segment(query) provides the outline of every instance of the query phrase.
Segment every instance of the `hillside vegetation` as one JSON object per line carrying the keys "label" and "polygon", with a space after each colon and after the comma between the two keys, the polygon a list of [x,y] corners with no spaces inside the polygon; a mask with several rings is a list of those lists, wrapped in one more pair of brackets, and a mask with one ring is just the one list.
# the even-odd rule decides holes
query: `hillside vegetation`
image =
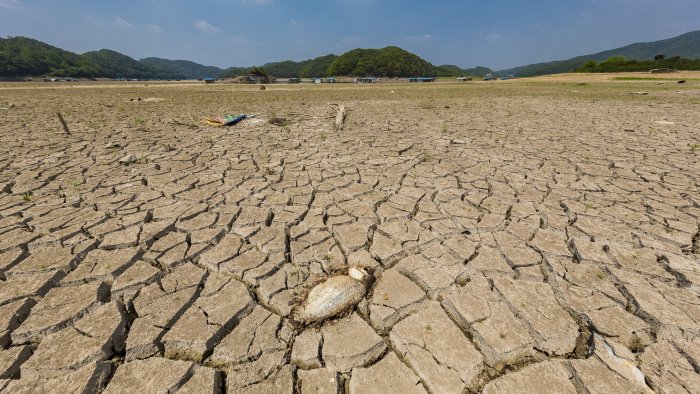
{"label": "hillside vegetation", "polygon": [[663,55],[657,55],[655,60],[644,60],[628,59],[623,56],[616,56],[599,63],[595,61],[589,61],[576,71],[583,72],[596,72],[600,73],[607,72],[645,72],[654,69],[696,70],[700,70],[700,59],[687,59],[676,56],[676,57],[667,58]]}
{"label": "hillside vegetation", "polygon": [[513,75],[517,77],[524,77],[575,71],[581,68],[589,61],[602,62],[612,57],[623,56],[628,59],[645,60],[652,60],[657,54],[665,54],[670,57],[693,58],[700,58],[700,30],[667,39],[651,42],[637,43],[618,48],[558,61],[539,63],[498,71],[502,75]]}
{"label": "hillside vegetation", "polygon": [[[225,70],[184,60],[171,60],[152,57],[137,60],[113,50],[103,49],[82,54],[75,54],[30,38],[22,37],[0,38],[0,77],[44,76],[128,78],[151,79],[194,79],[206,76],[217,77],[233,77],[250,74],[256,67],[232,67]],[[387,77],[431,76],[452,77],[465,75],[482,76],[492,71],[487,68],[463,69],[453,65],[435,66],[414,54],[394,46],[380,49],[354,49],[340,56],[331,54],[298,62],[290,60],[265,64],[261,67],[266,74],[280,78],[296,77],[301,78],[336,76],[364,76]]]}
{"label": "hillside vegetation", "polygon": [[0,38],[0,76],[37,75],[57,74],[80,77],[88,77],[99,74],[102,72],[96,64],[89,59],[77,54],[63,50],[33,39],[24,37],[16,37],[4,39]]}
{"label": "hillside vegetation", "polygon": [[327,73],[331,75],[356,76],[360,77],[369,76],[386,77],[429,76],[437,76],[437,70],[433,65],[416,55],[395,46],[390,46],[382,49],[355,49],[347,52],[334,60],[328,68]]}
{"label": "hillside vegetation", "polygon": [[177,79],[200,78],[207,75],[217,76],[223,71],[219,68],[203,66],[193,62],[152,58],[147,58],[138,61],[118,52],[106,49],[88,52],[81,55],[70,52],[27,37],[12,37],[10,38],[0,38],[0,77],[35,76],[57,76],[93,78],[98,77],[121,78]]}

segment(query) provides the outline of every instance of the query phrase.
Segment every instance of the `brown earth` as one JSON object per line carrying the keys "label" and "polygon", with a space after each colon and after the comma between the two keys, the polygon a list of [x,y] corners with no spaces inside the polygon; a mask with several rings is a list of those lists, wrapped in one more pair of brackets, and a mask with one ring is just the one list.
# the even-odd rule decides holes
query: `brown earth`
{"label": "brown earth", "polygon": [[[696,74],[659,76],[669,80],[621,81],[612,76],[579,74],[497,82],[357,85],[271,85],[263,92],[258,86],[146,83],[0,84],[0,113],[0,392],[298,392],[381,393],[542,392],[700,392],[700,85]],[[361,302],[342,316],[305,327],[294,321],[294,312],[311,285],[352,265],[368,266],[375,280]],[[261,114],[227,129],[205,126],[201,119],[229,113]],[[350,108],[344,131],[335,131],[332,102]],[[68,134],[58,122],[57,111],[66,119]]]}

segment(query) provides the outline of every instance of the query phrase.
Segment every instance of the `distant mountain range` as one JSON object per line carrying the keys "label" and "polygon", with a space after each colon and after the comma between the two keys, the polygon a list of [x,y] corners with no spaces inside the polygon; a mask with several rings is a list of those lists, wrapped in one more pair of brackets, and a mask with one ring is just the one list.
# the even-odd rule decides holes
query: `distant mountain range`
{"label": "distant mountain range", "polygon": [[[151,57],[137,60],[118,52],[107,49],[76,54],[27,37],[0,38],[0,77],[55,76],[96,78],[100,77],[115,78],[162,79],[195,79],[207,76],[216,77],[232,77],[249,74],[254,67],[235,67],[224,69],[184,60],[171,60]],[[290,60],[265,64],[261,66],[269,75],[282,78],[297,77],[354,76],[398,77],[419,76],[460,76],[465,75],[482,76],[493,71],[484,67],[465,69],[450,65],[435,66],[417,56],[398,47],[388,47],[380,49],[356,49],[339,56],[332,54],[298,62]]]}
{"label": "distant mountain range", "polygon": [[[106,49],[76,54],[27,37],[0,38],[0,77],[55,76],[96,78],[183,79],[195,79],[205,77],[232,77],[249,74],[254,67],[234,67],[223,69],[184,60],[171,60],[152,57],[136,60],[121,53]],[[494,72],[489,68],[483,66],[467,69],[452,65],[435,66],[414,54],[394,46],[378,49],[354,49],[339,56],[332,54],[297,62],[289,60],[264,64],[262,68],[270,75],[281,78],[298,77],[302,78],[332,76],[365,76],[388,77],[429,76],[451,77],[460,76],[482,76]],[[590,61],[600,62],[615,56],[623,56],[629,59],[647,60],[663,54],[667,57],[700,58],[700,31],[694,31],[673,38],[647,43],[638,43],[614,49],[564,60],[539,63],[498,71],[499,75],[521,77],[576,71]]]}
{"label": "distant mountain range", "polygon": [[524,77],[577,71],[586,63],[591,60],[599,62],[615,56],[623,56],[629,59],[644,60],[652,59],[657,55],[663,54],[667,57],[678,56],[693,59],[700,58],[700,29],[675,37],[653,42],[637,43],[618,48],[587,55],[578,56],[571,59],[539,63],[498,71],[498,75],[512,75],[516,77]]}

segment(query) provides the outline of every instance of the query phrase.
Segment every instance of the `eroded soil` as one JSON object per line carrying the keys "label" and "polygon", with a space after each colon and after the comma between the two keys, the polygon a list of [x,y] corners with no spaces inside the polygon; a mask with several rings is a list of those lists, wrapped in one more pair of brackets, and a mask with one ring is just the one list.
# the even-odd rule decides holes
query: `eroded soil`
{"label": "eroded soil", "polygon": [[[672,82],[535,79],[492,83],[299,86],[274,85],[261,92],[257,86],[136,84],[109,85],[3,84],[0,93],[0,119],[0,392],[296,392],[382,393],[539,392],[700,392],[700,84],[694,79],[681,86]],[[291,319],[309,286],[352,265],[370,267],[375,279],[363,300],[345,315],[306,327]],[[228,129],[204,126],[202,118],[230,113],[261,114]],[[334,130],[335,111],[328,103],[343,104],[350,109],[344,131]],[[65,133],[55,113],[61,112],[70,132]]]}

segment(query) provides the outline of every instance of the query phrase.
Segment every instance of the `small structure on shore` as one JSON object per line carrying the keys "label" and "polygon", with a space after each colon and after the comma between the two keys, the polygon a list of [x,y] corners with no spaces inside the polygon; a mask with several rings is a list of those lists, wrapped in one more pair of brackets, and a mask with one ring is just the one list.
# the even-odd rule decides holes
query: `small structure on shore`
{"label": "small structure on shore", "polygon": [[412,78],[408,78],[408,81],[412,83],[435,82],[434,81],[437,79],[434,77],[410,77]]}
{"label": "small structure on shore", "polygon": [[677,70],[669,68],[657,68],[659,69],[654,69],[650,70],[650,73],[654,74],[655,73],[672,73],[677,72]]}
{"label": "small structure on shore", "polygon": [[204,76],[203,81],[208,84],[215,83],[216,81],[217,80],[213,77],[205,77]]}
{"label": "small structure on shore", "polygon": [[378,78],[374,77],[357,77],[355,78],[354,79],[354,83],[374,83],[378,82]]}
{"label": "small structure on shore", "polygon": [[458,81],[464,82],[467,81],[471,81],[474,79],[471,77],[458,77],[457,80]]}

